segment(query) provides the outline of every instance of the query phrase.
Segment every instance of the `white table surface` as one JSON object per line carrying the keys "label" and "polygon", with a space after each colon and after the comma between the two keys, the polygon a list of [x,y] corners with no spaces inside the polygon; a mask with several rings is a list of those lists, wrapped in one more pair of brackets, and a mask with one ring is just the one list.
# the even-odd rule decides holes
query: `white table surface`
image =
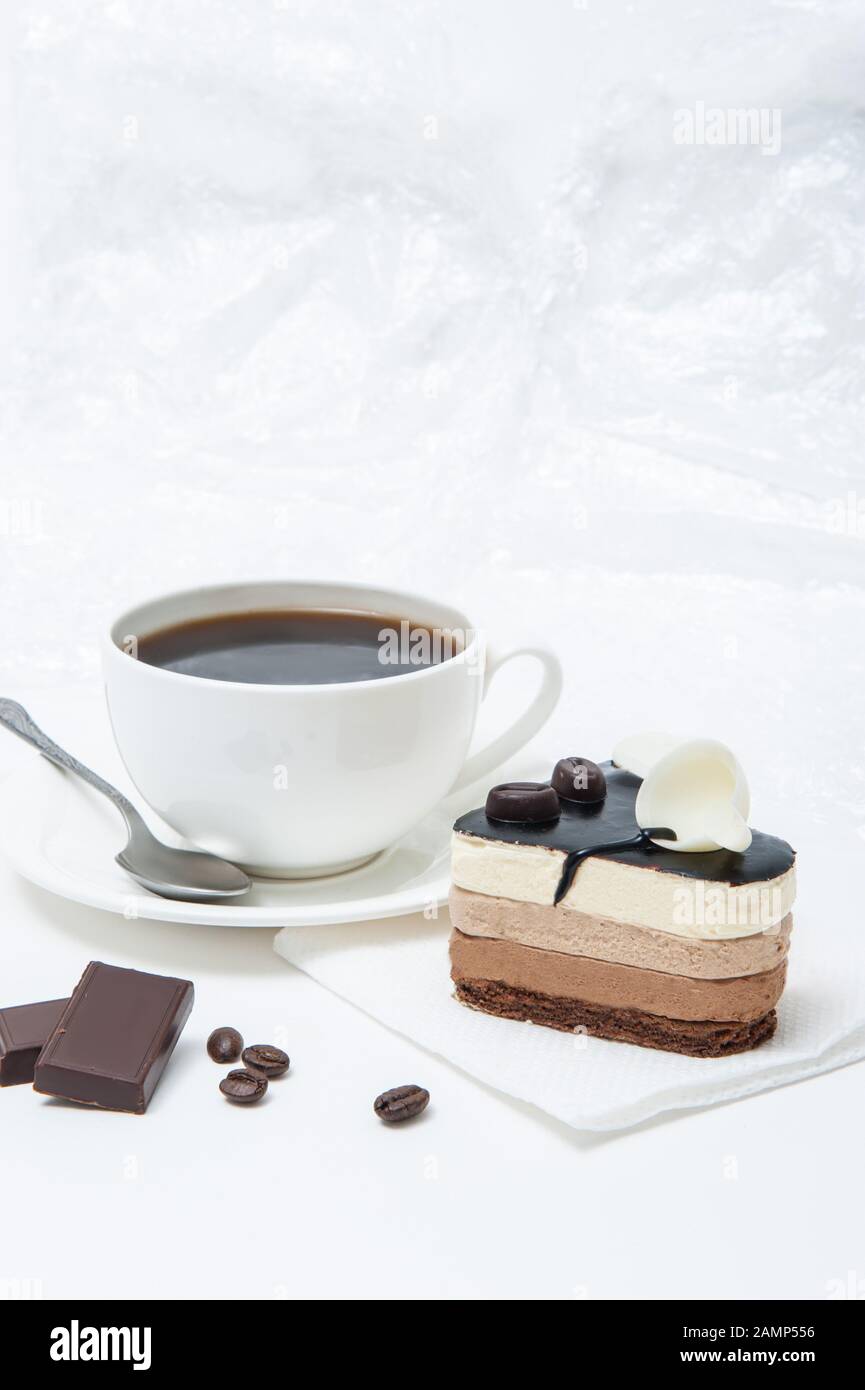
{"label": "white table surface", "polygon": [[[145,1117],[96,1112],[43,1098],[24,1086],[0,1092],[4,1141],[0,1150],[0,1181],[6,1194],[0,1262],[0,1288],[6,1295],[39,1290],[43,1297],[161,1297],[485,1299],[822,1297],[865,1276],[865,1215],[861,1201],[862,1065],[733,1104],[659,1120],[618,1136],[581,1136],[534,1109],[486,1088],[353,1008],[275,957],[271,931],[225,930],[133,921],[70,904],[28,884],[0,862],[4,1004],[64,995],[91,957],[193,979],[197,992],[193,1015]],[[221,1071],[205,1056],[204,1041],[214,1025],[238,1025],[248,1041],[278,1039],[292,1055],[291,1071],[254,1110],[231,1107],[217,1092]],[[426,1116],[400,1129],[387,1129],[371,1113],[376,1093],[403,1082],[423,1083],[433,1096]],[[32,754],[11,738],[0,743],[3,773]],[[179,1234],[182,1254],[166,1260],[166,1247]]]}

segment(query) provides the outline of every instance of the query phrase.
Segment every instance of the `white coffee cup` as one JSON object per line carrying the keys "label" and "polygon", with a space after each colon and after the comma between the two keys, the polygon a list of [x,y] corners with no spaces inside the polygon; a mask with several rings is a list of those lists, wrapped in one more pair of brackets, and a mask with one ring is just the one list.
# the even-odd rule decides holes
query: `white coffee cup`
{"label": "white coffee cup", "polygon": [[[331,874],[358,866],[402,837],[448,794],[491,773],[543,727],[561,694],[562,676],[559,660],[545,648],[522,648],[486,660],[482,637],[460,611],[430,598],[354,584],[276,581],[206,587],[165,596],[130,608],[113,622],[103,641],[103,666],[111,724],[124,763],[143,800],[184,837],[239,864],[255,875],[290,878]],[[403,617],[425,627],[464,634],[464,645],[445,661],[381,679],[317,685],[269,685],[207,679],[150,665],[131,656],[136,639],[187,620],[267,609],[344,610]],[[543,666],[543,683],[529,706],[506,732],[466,761],[479,707],[492,677],[507,660],[529,654]]]}

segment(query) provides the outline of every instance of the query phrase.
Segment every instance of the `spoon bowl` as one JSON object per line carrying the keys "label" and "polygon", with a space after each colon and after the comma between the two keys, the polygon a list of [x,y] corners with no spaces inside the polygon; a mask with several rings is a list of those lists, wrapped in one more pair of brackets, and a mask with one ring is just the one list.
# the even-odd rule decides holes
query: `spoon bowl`
{"label": "spoon bowl", "polygon": [[132,836],[125,849],[115,856],[116,862],[145,889],[161,896],[182,901],[210,903],[241,897],[249,891],[252,882],[240,868],[206,851],[171,848],[154,839],[148,832],[148,838]]}

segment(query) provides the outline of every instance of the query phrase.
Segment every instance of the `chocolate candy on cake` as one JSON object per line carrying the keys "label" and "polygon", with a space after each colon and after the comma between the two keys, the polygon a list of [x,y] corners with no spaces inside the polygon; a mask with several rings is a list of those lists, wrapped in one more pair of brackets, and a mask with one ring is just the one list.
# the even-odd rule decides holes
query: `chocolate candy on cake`
{"label": "chocolate candy on cake", "polygon": [[607,788],[605,775],[601,768],[591,760],[576,756],[561,758],[555,766],[551,780],[551,785],[560,797],[565,800],[587,804],[600,802],[605,799]]}
{"label": "chocolate candy on cake", "polygon": [[548,783],[526,782],[512,782],[497,785],[490,790],[486,800],[485,811],[489,819],[509,823],[521,824],[553,822],[559,818],[561,811],[556,791]]}

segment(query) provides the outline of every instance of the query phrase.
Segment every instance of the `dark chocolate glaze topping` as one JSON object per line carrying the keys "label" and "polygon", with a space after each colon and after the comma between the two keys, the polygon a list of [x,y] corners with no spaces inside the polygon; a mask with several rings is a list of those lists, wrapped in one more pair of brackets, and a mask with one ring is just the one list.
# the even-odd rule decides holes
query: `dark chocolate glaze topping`
{"label": "dark chocolate glaze topping", "polygon": [[[455,822],[455,831],[481,838],[513,844],[538,845],[571,854],[577,851],[601,846],[603,842],[634,838],[639,832],[635,817],[635,802],[641,779],[606,762],[601,765],[606,776],[607,794],[603,802],[588,804],[562,801],[560,820],[548,825],[518,825],[489,820],[483,808],[470,811]],[[643,842],[628,848],[604,851],[605,858],[642,868],[650,868],[692,879],[701,879],[737,886],[773,879],[787,871],[793,865],[795,853],[785,841],[755,830],[750,848],[741,853],[724,850],[684,853],[662,848],[650,842]]]}

